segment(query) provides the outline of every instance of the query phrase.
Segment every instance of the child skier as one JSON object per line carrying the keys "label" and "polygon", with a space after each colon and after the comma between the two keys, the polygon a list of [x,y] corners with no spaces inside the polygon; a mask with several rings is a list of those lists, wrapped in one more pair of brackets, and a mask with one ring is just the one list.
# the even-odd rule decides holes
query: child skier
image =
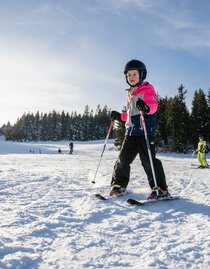
{"label": "child skier", "polygon": [[205,157],[206,147],[206,140],[205,142],[204,137],[203,135],[199,135],[199,140],[198,145],[196,151],[198,154],[197,156],[199,164],[199,168],[207,168],[208,166],[208,164]]}
{"label": "child skier", "polygon": [[[170,195],[167,187],[165,175],[161,161],[155,157],[155,142],[154,142],[156,127],[156,113],[158,105],[156,93],[152,85],[144,81],[146,77],[147,73],[146,67],[143,62],[136,60],[130,60],[125,66],[124,72],[127,84],[130,86],[128,90],[126,113],[120,113],[116,111],[111,112],[111,120],[125,121],[126,133],[119,156],[114,166],[111,184],[112,188],[110,192],[110,196],[117,196],[124,192],[129,182],[130,176],[130,165],[131,165],[138,153],[145,172],[146,172],[149,184],[151,189],[151,193],[148,197],[148,199],[156,199],[160,197],[167,197]],[[140,119],[140,111],[144,112],[144,117],[147,131],[147,135],[150,143],[150,147],[158,188],[158,192],[154,189],[155,185],[154,181],[145,138],[141,120]]]}

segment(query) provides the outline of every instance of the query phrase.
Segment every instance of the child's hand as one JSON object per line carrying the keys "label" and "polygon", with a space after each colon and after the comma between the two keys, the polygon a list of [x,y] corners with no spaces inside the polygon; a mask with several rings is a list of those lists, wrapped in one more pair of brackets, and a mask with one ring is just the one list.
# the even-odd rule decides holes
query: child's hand
{"label": "child's hand", "polygon": [[111,111],[111,115],[110,116],[112,121],[116,120],[121,121],[121,114],[119,112],[115,111]]}
{"label": "child's hand", "polygon": [[136,107],[141,111],[144,113],[149,113],[150,109],[148,105],[146,105],[146,104],[143,100],[139,98],[136,103]]}

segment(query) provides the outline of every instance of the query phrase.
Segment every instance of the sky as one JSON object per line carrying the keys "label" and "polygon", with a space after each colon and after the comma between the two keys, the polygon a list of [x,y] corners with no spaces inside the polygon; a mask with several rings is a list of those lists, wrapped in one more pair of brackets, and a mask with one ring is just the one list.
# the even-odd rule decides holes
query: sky
{"label": "sky", "polygon": [[127,87],[123,73],[125,64],[132,59],[139,59],[145,63],[148,73],[146,80],[151,83],[161,97],[172,97],[176,95],[178,88],[182,83],[187,91],[186,102],[190,110],[194,92],[200,88],[207,94],[210,87],[210,15],[210,2],[206,0],[149,0],[76,0],[18,0],[0,0],[0,127],[9,121],[12,125],[25,113],[33,113],[40,112],[47,113],[53,110],[69,112],[76,111],[82,114],[87,104],[94,112],[99,104],[102,108],[106,105],[113,110],[121,111],[125,104]]}

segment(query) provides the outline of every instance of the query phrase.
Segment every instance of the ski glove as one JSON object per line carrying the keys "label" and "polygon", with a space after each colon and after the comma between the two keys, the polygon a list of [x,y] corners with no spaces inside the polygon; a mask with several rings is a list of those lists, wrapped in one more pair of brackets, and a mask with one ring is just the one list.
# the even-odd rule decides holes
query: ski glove
{"label": "ski glove", "polygon": [[143,100],[139,98],[136,103],[136,107],[141,111],[144,113],[149,113],[150,109],[148,105],[146,105],[146,104]]}
{"label": "ski glove", "polygon": [[115,111],[111,111],[111,115],[110,116],[112,121],[117,120],[117,121],[121,121],[121,114],[119,112]]}

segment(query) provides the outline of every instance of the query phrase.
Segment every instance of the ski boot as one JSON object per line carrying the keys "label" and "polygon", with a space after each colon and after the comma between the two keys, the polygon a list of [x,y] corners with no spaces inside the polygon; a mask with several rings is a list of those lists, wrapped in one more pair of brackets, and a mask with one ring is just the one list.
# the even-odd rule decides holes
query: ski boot
{"label": "ski boot", "polygon": [[162,198],[169,197],[170,195],[168,191],[167,187],[162,187],[164,188],[159,188],[158,191],[158,193],[156,189],[153,189],[151,193],[150,194],[147,199],[149,200],[162,199]]}
{"label": "ski boot", "polygon": [[126,189],[121,187],[122,186],[117,185],[113,185],[111,190],[109,194],[109,196],[118,196],[122,195],[126,193]]}

